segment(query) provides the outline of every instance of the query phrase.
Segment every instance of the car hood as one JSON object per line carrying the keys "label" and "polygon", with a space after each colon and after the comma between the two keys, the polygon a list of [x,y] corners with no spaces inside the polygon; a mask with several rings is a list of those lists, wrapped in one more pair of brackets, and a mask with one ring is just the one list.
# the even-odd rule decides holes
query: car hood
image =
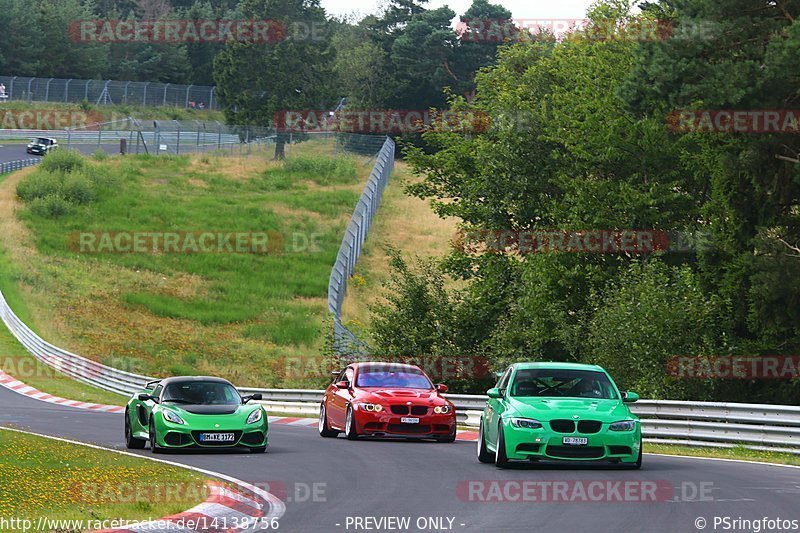
{"label": "car hood", "polygon": [[[230,405],[170,405],[174,409],[177,407],[176,411],[182,411],[193,414],[202,415],[229,415],[237,413],[244,406]],[[253,411],[248,407],[247,412]]]}
{"label": "car hood", "polygon": [[429,403],[435,401],[439,401],[436,403],[445,403],[444,398],[440,397],[437,391],[433,390],[417,389],[395,389],[389,388],[385,389],[377,388],[364,388],[359,391],[364,395],[360,397],[367,401],[396,401],[420,403]]}
{"label": "car hood", "polygon": [[582,419],[589,419],[612,422],[627,418],[636,418],[621,400],[612,400],[585,398],[539,398],[511,397],[508,405],[521,416],[547,420],[566,418],[572,418],[576,415]]}

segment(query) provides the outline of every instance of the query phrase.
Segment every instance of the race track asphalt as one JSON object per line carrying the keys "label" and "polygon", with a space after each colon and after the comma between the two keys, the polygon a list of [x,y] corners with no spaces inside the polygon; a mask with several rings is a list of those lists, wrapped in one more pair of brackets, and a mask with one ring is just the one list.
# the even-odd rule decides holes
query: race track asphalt
{"label": "race track asphalt", "polygon": [[[662,532],[700,531],[695,520],[706,519],[705,531],[723,531],[721,523],[714,528],[714,517],[800,520],[800,469],[738,462],[646,455],[641,471],[619,470],[605,466],[519,465],[506,470],[476,462],[474,442],[447,444],[409,441],[324,439],[312,428],[272,424],[270,431],[270,451],[266,454],[230,453],[161,454],[157,457],[218,472],[261,486],[267,484],[286,501],[287,510],[280,522],[280,531],[390,531],[389,527],[356,528],[356,517],[410,517],[409,531],[539,531],[556,533],[645,531]],[[44,403],[0,387],[0,425],[96,444],[123,450],[123,415],[94,412]],[[635,487],[649,481],[674,487],[670,494],[653,502],[626,501],[566,502],[516,501],[471,501],[464,489],[470,481],[500,481],[481,485],[473,495],[496,495],[490,487],[500,487],[512,497],[519,494],[513,482],[565,481],[586,488],[590,482],[626,482]],[[422,527],[425,517],[453,518],[451,529]],[[58,442],[54,442],[54,453],[58,453]],[[136,453],[150,454],[148,449]]]}

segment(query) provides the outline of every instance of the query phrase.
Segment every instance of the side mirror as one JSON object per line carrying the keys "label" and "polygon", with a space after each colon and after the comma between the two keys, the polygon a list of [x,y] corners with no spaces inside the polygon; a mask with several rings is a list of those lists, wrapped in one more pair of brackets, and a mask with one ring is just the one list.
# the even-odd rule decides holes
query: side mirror
{"label": "side mirror", "polygon": [[144,402],[151,400],[157,403],[158,398],[154,396],[149,394],[144,393],[140,393],[138,396],[138,400]]}
{"label": "side mirror", "polygon": [[502,390],[498,388],[491,388],[486,393],[489,398],[493,398],[495,399],[502,398],[503,396]]}
{"label": "side mirror", "polygon": [[335,385],[338,389],[348,389],[349,387],[349,383],[345,381],[338,381],[340,382],[336,382]]}
{"label": "side mirror", "polygon": [[244,396],[243,395],[242,400],[243,404],[245,404],[252,400],[254,400],[258,401],[262,400],[262,394],[260,393],[253,393],[255,394]]}
{"label": "side mirror", "polygon": [[436,390],[440,393],[445,393],[448,391],[448,387],[444,384],[440,384],[442,383],[435,385]]}
{"label": "side mirror", "polygon": [[623,391],[622,394],[623,402],[626,403],[633,403],[639,400],[639,396],[636,392]]}

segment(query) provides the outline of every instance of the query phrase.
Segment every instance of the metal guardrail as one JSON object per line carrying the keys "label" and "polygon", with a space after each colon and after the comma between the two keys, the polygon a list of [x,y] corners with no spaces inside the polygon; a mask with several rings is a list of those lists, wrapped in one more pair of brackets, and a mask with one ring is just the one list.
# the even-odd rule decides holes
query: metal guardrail
{"label": "metal guardrail", "polygon": [[331,272],[328,287],[328,308],[334,318],[334,349],[341,352],[357,350],[360,345],[354,334],[341,323],[341,312],[347,288],[347,281],[352,276],[371,226],[373,218],[378,209],[381,198],[394,166],[395,142],[387,136],[377,156],[375,164],[365,187],[348,225]]}
{"label": "metal guardrail", "polygon": [[33,158],[27,159],[3,163],[0,163],[0,174],[10,173],[24,168],[38,164],[41,160],[41,158]]}

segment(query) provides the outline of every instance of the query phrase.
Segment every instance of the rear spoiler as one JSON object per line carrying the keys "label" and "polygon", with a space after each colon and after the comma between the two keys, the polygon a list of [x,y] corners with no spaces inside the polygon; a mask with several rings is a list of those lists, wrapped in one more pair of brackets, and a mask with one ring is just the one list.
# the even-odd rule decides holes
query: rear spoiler
{"label": "rear spoiler", "polygon": [[157,379],[157,380],[150,381],[146,383],[145,388],[146,389],[151,389],[155,388],[155,386],[161,382],[161,379]]}

